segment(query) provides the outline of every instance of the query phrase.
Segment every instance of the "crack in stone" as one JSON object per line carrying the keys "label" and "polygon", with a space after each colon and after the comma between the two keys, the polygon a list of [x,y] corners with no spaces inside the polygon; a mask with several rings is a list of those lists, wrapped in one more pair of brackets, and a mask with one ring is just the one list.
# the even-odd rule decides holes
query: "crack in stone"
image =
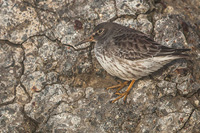
{"label": "crack in stone", "polygon": [[24,0],[21,2],[31,6],[32,7],[36,9],[38,9],[42,11],[49,12],[47,13],[52,13],[56,14],[56,12],[52,10],[46,9],[39,7],[37,7],[37,3],[34,1],[33,0],[34,5],[31,3],[25,0]]}
{"label": "crack in stone", "polygon": [[35,132],[37,129],[39,125],[39,122],[32,118],[27,115],[24,109],[24,106],[26,105],[23,105],[22,111],[21,111],[24,117],[24,121],[25,120],[27,125],[29,129],[30,130],[32,131],[30,132]]}
{"label": "crack in stone", "polygon": [[[31,36],[25,40],[21,43],[17,44],[12,42],[8,40],[4,40],[2,39],[1,38],[0,43],[4,44],[8,44],[9,46],[14,47],[21,48],[23,51],[23,60],[20,62],[22,69],[21,73],[18,79],[17,78],[17,83],[14,87],[14,98],[11,100],[0,104],[0,107],[7,106],[7,105],[15,103],[16,99],[16,88],[19,84],[22,87],[28,97],[29,102],[30,102],[32,98],[27,91],[25,86],[22,84],[21,79],[22,75],[24,75],[24,69],[25,53],[25,49],[22,44],[26,42],[28,40],[34,37],[43,36],[44,36],[48,39],[52,41],[53,41],[55,40],[52,40],[45,35],[44,34],[42,35],[35,35]],[[23,107],[22,111],[21,111],[24,116],[24,120],[28,122],[27,123],[30,127],[30,131],[31,129],[34,133],[35,132],[39,124],[37,121],[28,116],[24,110],[24,104]],[[55,41],[58,41],[57,38]]]}
{"label": "crack in stone", "polygon": [[52,115],[51,114],[58,106],[64,102],[65,104],[65,101],[59,101],[58,103],[54,104],[55,105],[51,108],[47,110],[49,111],[45,112],[48,114],[47,117],[45,117],[43,121],[41,122],[43,123],[38,123],[37,133],[38,132],[42,132],[42,130],[46,127],[42,126],[45,125],[47,122],[48,124],[48,122]]}
{"label": "crack in stone", "polygon": [[183,128],[184,130],[184,128],[189,121],[192,116],[193,112],[194,114],[195,109],[193,109],[190,114],[188,118],[180,129],[179,128],[177,132],[181,131]]}
{"label": "crack in stone", "polygon": [[7,106],[5,105],[13,104],[16,100],[16,89],[17,85],[15,85],[14,88],[14,98],[12,100],[2,103],[0,103],[0,107]]}
{"label": "crack in stone", "polygon": [[21,82],[20,80],[20,84],[24,91],[28,97],[28,104],[30,102],[32,98],[27,91],[25,86],[21,83]]}
{"label": "crack in stone", "polygon": [[[37,35],[29,36],[26,40],[21,43],[17,44],[13,43],[8,40],[0,40],[0,43],[6,43],[11,46],[14,47],[20,48],[20,46],[23,50],[23,59],[21,63],[22,70],[20,76],[18,83],[18,85],[21,85],[29,99],[29,103],[30,102],[32,98],[28,93],[25,86],[22,84],[20,80],[22,75],[24,75],[24,61],[26,57],[25,53],[25,49],[22,44],[26,42],[28,40],[34,37],[44,36],[45,37],[49,40],[53,42],[55,42],[63,45],[61,46],[66,46],[72,48],[74,49],[72,50],[79,51],[89,49],[88,52],[88,59],[92,64],[92,68],[94,71],[94,63],[92,60],[92,46],[89,46],[85,48],[76,49],[73,45],[67,44],[62,44],[61,41],[58,39],[53,39],[45,34],[39,34]],[[23,108],[22,112],[24,115],[25,121],[30,124],[27,124],[31,126],[32,126],[31,130],[34,132],[38,131],[42,131],[44,129],[43,124],[45,124],[48,122],[52,115],[52,112],[62,103],[68,103],[65,101],[60,101],[54,105],[47,111],[48,114],[44,121],[40,123],[35,120],[27,115],[27,114],[24,110],[24,105]],[[23,2],[26,4],[28,4],[34,8],[37,14],[37,16],[40,21],[41,24],[43,21],[41,18],[42,16],[40,11],[43,11],[48,13],[52,13],[56,15],[58,20],[62,19],[57,13],[52,10],[40,8],[41,7],[37,7],[37,4],[35,0],[34,3],[35,4],[29,3],[30,2],[24,0]],[[123,15],[118,15],[118,11],[117,4],[116,0],[112,0],[114,1],[114,4],[116,15],[108,21],[110,21],[112,22],[120,18],[132,18],[136,19],[138,15],[131,15],[127,14]],[[16,100],[16,89],[17,85],[15,85],[14,88],[14,96],[15,96],[13,100],[0,104],[0,107],[10,104],[13,104]],[[179,130],[180,131],[186,126],[190,119],[195,109],[193,109],[188,118],[184,124]],[[61,84],[63,83],[56,82],[55,83],[49,84],[45,84],[39,92],[41,92],[46,86],[56,84]],[[84,96],[70,103],[74,103],[81,99],[85,98],[85,94]],[[153,113],[149,113],[143,114],[144,116],[147,115],[151,115],[155,113],[154,111]],[[153,29],[152,34],[154,31],[155,25],[153,23]],[[141,121],[138,121],[138,123],[136,127],[137,128]],[[199,90],[196,91],[191,97],[196,94]],[[169,114],[172,113],[176,113],[176,111],[172,112],[167,113]],[[182,97],[181,95],[177,93],[175,97],[178,95],[179,95]],[[97,21],[99,18],[99,16],[97,12],[96,12],[98,16]],[[91,80],[92,76],[91,78],[90,76],[88,80]],[[58,115],[60,113],[58,113],[54,115]],[[69,19],[74,19],[73,17]],[[177,87],[177,82],[176,84],[176,89]],[[123,125],[124,121],[121,126]],[[21,27],[20,24],[19,27]],[[186,97],[189,98],[191,98],[190,97]]]}
{"label": "crack in stone", "polygon": [[[16,85],[14,85],[14,98],[11,100],[4,103],[2,103],[1,102],[0,107],[5,106],[11,104],[13,104],[16,100],[16,89],[19,84],[20,84],[20,80],[23,73],[21,73],[20,78],[14,77],[18,80],[17,81]],[[0,42],[0,43],[9,45],[9,46],[13,47],[22,48],[22,49],[24,53],[24,49],[23,49],[21,44],[16,44],[12,42],[8,41],[10,40],[5,40],[1,39]],[[15,62],[13,59],[13,64],[12,62],[11,67],[13,65],[14,67]],[[21,64],[22,70],[23,72],[23,63]],[[24,57],[25,57],[23,53],[23,59],[24,61]]]}
{"label": "crack in stone", "polygon": [[22,44],[16,44],[8,40],[0,39],[0,43],[3,44],[7,44],[12,47],[15,47],[20,48],[21,46],[20,45]]}

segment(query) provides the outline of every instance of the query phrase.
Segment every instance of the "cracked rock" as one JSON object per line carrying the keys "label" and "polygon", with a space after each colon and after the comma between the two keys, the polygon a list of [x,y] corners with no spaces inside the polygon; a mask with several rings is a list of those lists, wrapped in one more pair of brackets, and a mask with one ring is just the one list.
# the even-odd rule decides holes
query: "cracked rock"
{"label": "cracked rock", "polygon": [[184,125],[190,117],[191,113],[192,113],[194,108],[193,107],[188,100],[184,98],[183,98],[178,97],[174,98],[169,101],[168,102],[167,98],[163,99],[162,98],[158,104],[158,112],[157,112],[160,118],[158,119],[156,123],[157,123],[155,127],[154,126],[154,131],[161,132],[165,131],[174,132],[180,130]]}
{"label": "cracked rock", "polygon": [[[46,1],[42,0],[29,1],[25,0],[10,1],[6,0],[0,0],[0,132],[79,132],[88,133],[121,132],[125,133],[134,132],[144,133],[163,132],[183,132],[187,133],[200,132],[199,126],[200,114],[199,112],[200,102],[200,52],[199,48],[200,32],[200,9],[199,11],[200,4],[199,0],[192,0],[188,1],[178,0],[152,0],[148,1],[140,0],[113,0],[109,1],[103,0],[61,0],[57,1],[53,0]],[[87,43],[83,46],[84,50],[76,50],[72,47],[81,40],[85,39],[91,32],[95,25],[107,21],[113,21],[126,26],[136,29],[145,33],[159,43],[170,47],[179,48],[190,48],[188,59],[182,59],[173,61],[148,77],[144,77],[135,82],[134,86],[127,98],[126,104],[122,99],[114,103],[111,103],[117,96],[114,89],[107,90],[106,87],[116,85],[118,79],[109,75],[100,65],[94,55],[93,44]],[[126,91],[124,87],[120,92]]]}
{"label": "cracked rock", "polygon": [[145,1],[136,0],[134,1],[130,0],[124,1],[116,0],[117,5],[116,3],[116,5],[118,10],[118,14],[121,15],[126,14],[130,14],[132,15],[146,13],[149,9],[150,11],[150,7],[149,3],[148,3]]}
{"label": "cracked rock", "polygon": [[49,117],[49,113],[51,113],[51,110],[56,107],[58,103],[62,100],[62,96],[66,93],[65,92],[62,86],[58,84],[53,84],[55,85],[47,85],[44,89],[39,92],[33,94],[31,101],[27,104],[25,106],[25,111],[28,116],[37,121],[41,123],[46,121],[48,118]]}
{"label": "cracked rock", "polygon": [[199,122],[200,116],[200,112],[197,110],[194,111],[190,114],[191,116],[188,122],[184,127],[181,128],[184,129],[180,131],[181,133],[194,132],[200,132],[200,126],[199,128],[200,120]]}
{"label": "cracked rock", "polygon": [[126,18],[119,18],[116,20],[114,21],[117,23],[121,24],[125,26],[127,26],[131,28],[133,28],[137,30],[141,31],[149,35],[150,35],[153,29],[153,27],[152,23],[148,20],[147,15],[146,15],[140,14],[142,15],[138,15],[137,18],[138,19],[128,18],[130,19]]}
{"label": "cracked rock", "polygon": [[29,97],[24,89],[21,85],[18,85],[16,88],[16,100],[19,104],[23,104],[22,105],[27,103],[30,102],[29,99]]}
{"label": "cracked rock", "polygon": [[22,126],[25,124],[25,123],[22,112],[21,111],[22,106],[21,108],[18,104],[12,104],[10,105],[4,106],[0,108],[0,126],[1,132],[23,132],[25,131],[25,127]]}
{"label": "cracked rock", "polygon": [[11,41],[12,42],[17,43],[21,43],[21,42],[26,40],[28,37],[29,36],[33,35],[41,31],[41,26],[37,17],[37,13],[33,7],[27,5],[21,1],[17,2],[7,1],[3,0],[5,1],[1,1],[0,10],[0,25],[1,29],[0,31],[1,39],[6,39]]}
{"label": "cracked rock", "polygon": [[35,71],[37,72],[34,72],[28,75],[23,75],[21,79],[22,84],[25,86],[26,90],[29,94],[30,95],[32,96],[33,94],[34,93],[38,91],[41,91],[43,88],[46,82],[46,78],[44,73],[39,71]]}
{"label": "cracked rock", "polygon": [[160,91],[158,92],[160,92],[159,97],[166,96],[167,95],[176,96],[177,91],[176,87],[176,83],[172,83],[167,81],[161,81],[161,82],[157,84],[159,88]]}
{"label": "cracked rock", "polygon": [[0,41],[0,96],[1,98],[0,103],[8,102],[9,101],[13,100],[15,93],[15,89],[17,85],[18,81],[18,79],[21,75],[22,70],[21,66],[21,62],[23,59],[22,53],[22,49],[17,47],[12,47],[7,44],[2,42],[2,44]]}
{"label": "cracked rock", "polygon": [[163,18],[157,21],[156,20],[155,27],[155,41],[164,45],[176,48],[184,48],[184,46],[187,46],[187,42],[185,37],[182,31],[178,29],[180,29],[179,21],[178,23],[179,16],[168,16],[165,18]]}

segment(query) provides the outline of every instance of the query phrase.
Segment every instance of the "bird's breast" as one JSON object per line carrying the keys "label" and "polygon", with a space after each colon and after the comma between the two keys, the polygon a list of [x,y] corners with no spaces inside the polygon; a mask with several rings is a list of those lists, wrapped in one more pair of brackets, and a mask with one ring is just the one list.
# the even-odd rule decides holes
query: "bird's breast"
{"label": "bird's breast", "polygon": [[129,80],[136,79],[136,76],[130,71],[132,71],[131,66],[127,65],[129,64],[127,63],[122,62],[116,58],[116,57],[112,55],[114,54],[109,53],[104,49],[100,49],[96,48],[95,51],[95,55],[97,59],[100,64],[107,72],[113,76],[115,76],[125,80]]}

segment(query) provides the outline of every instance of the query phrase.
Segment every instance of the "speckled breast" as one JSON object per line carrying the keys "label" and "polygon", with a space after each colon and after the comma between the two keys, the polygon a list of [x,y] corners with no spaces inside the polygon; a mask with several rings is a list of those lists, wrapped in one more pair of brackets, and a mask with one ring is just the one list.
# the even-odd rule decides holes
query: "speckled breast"
{"label": "speckled breast", "polygon": [[127,64],[123,62],[122,62],[114,56],[110,54],[104,50],[100,48],[95,48],[95,55],[98,61],[101,65],[107,72],[113,76],[119,77],[120,78],[124,80],[129,80],[138,79],[137,74],[136,76],[133,72],[133,69],[130,69],[130,66]]}

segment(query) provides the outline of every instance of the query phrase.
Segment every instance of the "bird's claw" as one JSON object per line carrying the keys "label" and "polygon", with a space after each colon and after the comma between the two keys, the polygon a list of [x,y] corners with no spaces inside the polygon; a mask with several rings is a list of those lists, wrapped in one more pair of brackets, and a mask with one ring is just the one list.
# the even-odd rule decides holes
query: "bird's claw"
{"label": "bird's claw", "polygon": [[123,99],[125,103],[127,97],[129,93],[130,92],[125,91],[124,93],[116,93],[114,94],[119,95],[117,98],[112,101],[112,103],[113,103],[118,100],[122,98],[123,97],[125,98]]}
{"label": "bird's claw", "polygon": [[128,83],[128,81],[123,82],[119,81],[119,84],[114,86],[108,87],[107,90],[111,89],[118,88],[116,91],[117,94],[123,87],[125,87]]}

